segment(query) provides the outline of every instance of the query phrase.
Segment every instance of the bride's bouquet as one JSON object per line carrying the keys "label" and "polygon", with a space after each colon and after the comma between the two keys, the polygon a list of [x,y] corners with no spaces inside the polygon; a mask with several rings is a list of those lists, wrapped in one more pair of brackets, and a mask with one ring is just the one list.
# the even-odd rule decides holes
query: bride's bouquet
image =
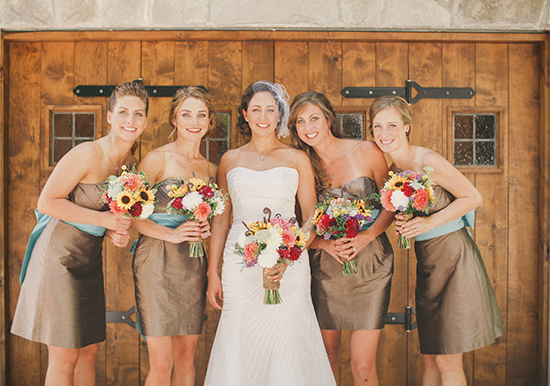
{"label": "bride's bouquet", "polygon": [[[296,219],[292,218],[288,220],[282,218],[280,213],[271,218],[271,210],[265,207],[264,211],[269,217],[262,220],[250,223],[243,223],[247,229],[246,233],[241,236],[235,246],[235,254],[243,257],[242,264],[244,268],[253,267],[257,265],[263,268],[271,268],[281,264],[288,265],[299,259],[305,247],[308,234],[298,227]],[[264,292],[264,304],[280,304],[282,300],[279,293],[280,283],[272,280],[268,279],[264,269],[263,280]]]}
{"label": "bride's bouquet", "polygon": [[[426,174],[417,173],[409,170],[403,171],[389,172],[389,178],[381,190],[379,195],[379,199],[384,209],[393,212],[402,213],[407,221],[411,219],[415,212],[423,212],[427,213],[430,208],[434,206],[435,199],[432,186],[432,181],[430,177],[433,168],[426,166],[424,170]],[[397,244],[397,248],[404,249],[409,249],[411,245],[408,238],[400,235]]]}
{"label": "bride's bouquet", "polygon": [[[205,181],[199,178],[192,177],[187,180],[177,180],[175,184],[167,187],[168,195],[171,199],[165,209],[167,213],[182,215],[189,221],[195,221],[199,222],[208,220],[214,216],[223,213],[225,206],[225,198],[223,192],[213,180]],[[200,257],[204,256],[204,248],[201,242],[190,242],[190,257]]]}
{"label": "bride's bouquet", "polygon": [[141,171],[137,172],[134,165],[129,171],[127,166],[123,164],[121,176],[109,176],[103,187],[101,199],[103,203],[107,204],[112,212],[117,215],[122,215],[129,218],[145,219],[153,213],[155,196],[157,189],[150,187],[145,173]]}
{"label": "bride's bouquet", "polygon": [[[322,236],[324,239],[355,238],[362,227],[364,221],[372,221],[371,214],[372,207],[366,207],[364,200],[339,197],[322,201],[315,205],[316,211],[313,218],[313,223],[317,235]],[[358,273],[355,261],[352,259],[343,263],[343,276],[351,276]]]}

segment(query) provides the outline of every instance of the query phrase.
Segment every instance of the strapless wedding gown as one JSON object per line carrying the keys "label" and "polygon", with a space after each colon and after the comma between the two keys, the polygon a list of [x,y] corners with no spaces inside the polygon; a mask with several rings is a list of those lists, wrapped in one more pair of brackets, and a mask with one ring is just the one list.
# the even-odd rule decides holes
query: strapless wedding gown
{"label": "strapless wedding gown", "polygon": [[234,254],[235,245],[240,235],[245,233],[246,229],[242,222],[251,222],[259,220],[266,216],[263,211],[268,206],[273,215],[280,213],[283,218],[294,218],[295,200],[299,178],[297,170],[286,167],[278,167],[262,171],[256,171],[238,166],[227,173],[228,188],[233,207],[233,222],[225,246],[222,270],[222,281],[224,300],[223,309],[211,353],[204,385],[243,386],[261,385],[286,386],[310,386],[336,385],[323,343],[311,299],[309,258],[306,251],[293,265],[288,267],[281,282],[280,293],[283,304],[263,305],[264,291],[262,277],[262,270],[259,266],[243,269],[239,263],[242,258]]}

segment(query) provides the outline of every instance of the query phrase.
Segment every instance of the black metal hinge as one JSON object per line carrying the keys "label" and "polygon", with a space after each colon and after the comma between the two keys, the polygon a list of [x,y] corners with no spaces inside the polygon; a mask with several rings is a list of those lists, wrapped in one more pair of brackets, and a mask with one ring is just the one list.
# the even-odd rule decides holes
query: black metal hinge
{"label": "black metal hinge", "polygon": [[[77,96],[82,97],[109,97],[116,87],[116,85],[78,85],[73,89],[73,93]],[[186,86],[143,86],[148,92],[149,97],[173,97],[177,90]],[[143,83],[141,77],[133,82]],[[196,86],[206,91],[208,90],[203,86]]]}
{"label": "black metal hinge", "polygon": [[134,306],[126,311],[106,311],[106,323],[124,323],[128,325],[133,328],[136,328],[136,322],[129,317],[136,312],[136,307]]}
{"label": "black metal hinge", "polygon": [[407,333],[417,328],[417,324],[416,319],[413,323],[412,319],[412,315],[416,315],[416,311],[415,308],[407,306],[405,312],[406,313],[388,313],[386,321],[386,324],[403,324]]}
{"label": "black metal hinge", "polygon": [[[416,103],[422,99],[470,99],[477,93],[470,87],[465,88],[447,87],[423,87],[411,80],[406,80],[406,87],[346,87],[340,93],[347,98],[377,98],[386,95],[394,95],[402,97],[410,104]],[[418,92],[413,98],[413,89]]]}

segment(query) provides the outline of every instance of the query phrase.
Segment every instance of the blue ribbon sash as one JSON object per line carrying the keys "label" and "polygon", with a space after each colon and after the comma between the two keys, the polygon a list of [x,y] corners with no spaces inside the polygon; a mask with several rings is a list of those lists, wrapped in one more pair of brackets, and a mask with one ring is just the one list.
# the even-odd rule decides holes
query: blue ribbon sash
{"label": "blue ribbon sash", "polygon": [[463,216],[446,224],[442,225],[431,230],[425,233],[418,235],[414,237],[415,241],[421,241],[430,239],[454,232],[466,226],[474,230],[475,214],[475,209],[474,209]]}
{"label": "blue ribbon sash", "polygon": [[[37,209],[34,212],[37,219],[37,223],[30,235],[23,261],[19,281],[22,286],[25,277],[32,252],[39,237],[52,217],[39,212]],[[106,228],[100,226],[64,221],[65,223],[69,224],[82,231],[95,236],[103,236],[106,230]]]}
{"label": "blue ribbon sash", "polygon": [[373,209],[369,212],[371,212],[371,220],[370,222],[366,221],[363,224],[361,229],[359,230],[361,231],[365,230],[371,227],[375,222],[380,213],[380,210],[378,209]]}

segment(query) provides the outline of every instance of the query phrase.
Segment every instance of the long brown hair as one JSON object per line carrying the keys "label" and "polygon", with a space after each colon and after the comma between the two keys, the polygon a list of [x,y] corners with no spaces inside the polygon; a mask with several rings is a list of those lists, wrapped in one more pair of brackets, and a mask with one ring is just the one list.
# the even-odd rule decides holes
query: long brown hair
{"label": "long brown hair", "polygon": [[187,86],[179,89],[173,97],[169,114],[169,122],[174,130],[170,136],[171,137],[176,131],[176,127],[173,122],[175,119],[177,111],[183,102],[188,98],[194,98],[203,102],[206,106],[208,110],[209,122],[207,133],[217,127],[219,123],[216,113],[216,110],[209,93],[200,87],[194,86]]}
{"label": "long brown hair", "polygon": [[[149,101],[147,90],[145,89],[141,83],[135,82],[126,82],[117,86],[110,96],[108,106],[108,111],[113,113],[116,104],[119,98],[127,96],[133,96],[137,97],[144,103],[145,107],[145,115],[147,116],[148,113]],[[137,141],[135,141],[132,146],[131,151],[134,155],[139,145]]]}
{"label": "long brown hair", "polygon": [[324,94],[313,91],[307,91],[296,96],[291,105],[289,124],[292,144],[295,147],[305,151],[308,155],[311,161],[312,166],[314,170],[316,190],[318,193],[330,186],[325,169],[320,158],[315,149],[301,140],[297,132],[296,123],[298,115],[305,106],[309,104],[319,107],[328,123],[330,131],[335,138],[344,138],[340,126],[339,121],[329,100]]}

